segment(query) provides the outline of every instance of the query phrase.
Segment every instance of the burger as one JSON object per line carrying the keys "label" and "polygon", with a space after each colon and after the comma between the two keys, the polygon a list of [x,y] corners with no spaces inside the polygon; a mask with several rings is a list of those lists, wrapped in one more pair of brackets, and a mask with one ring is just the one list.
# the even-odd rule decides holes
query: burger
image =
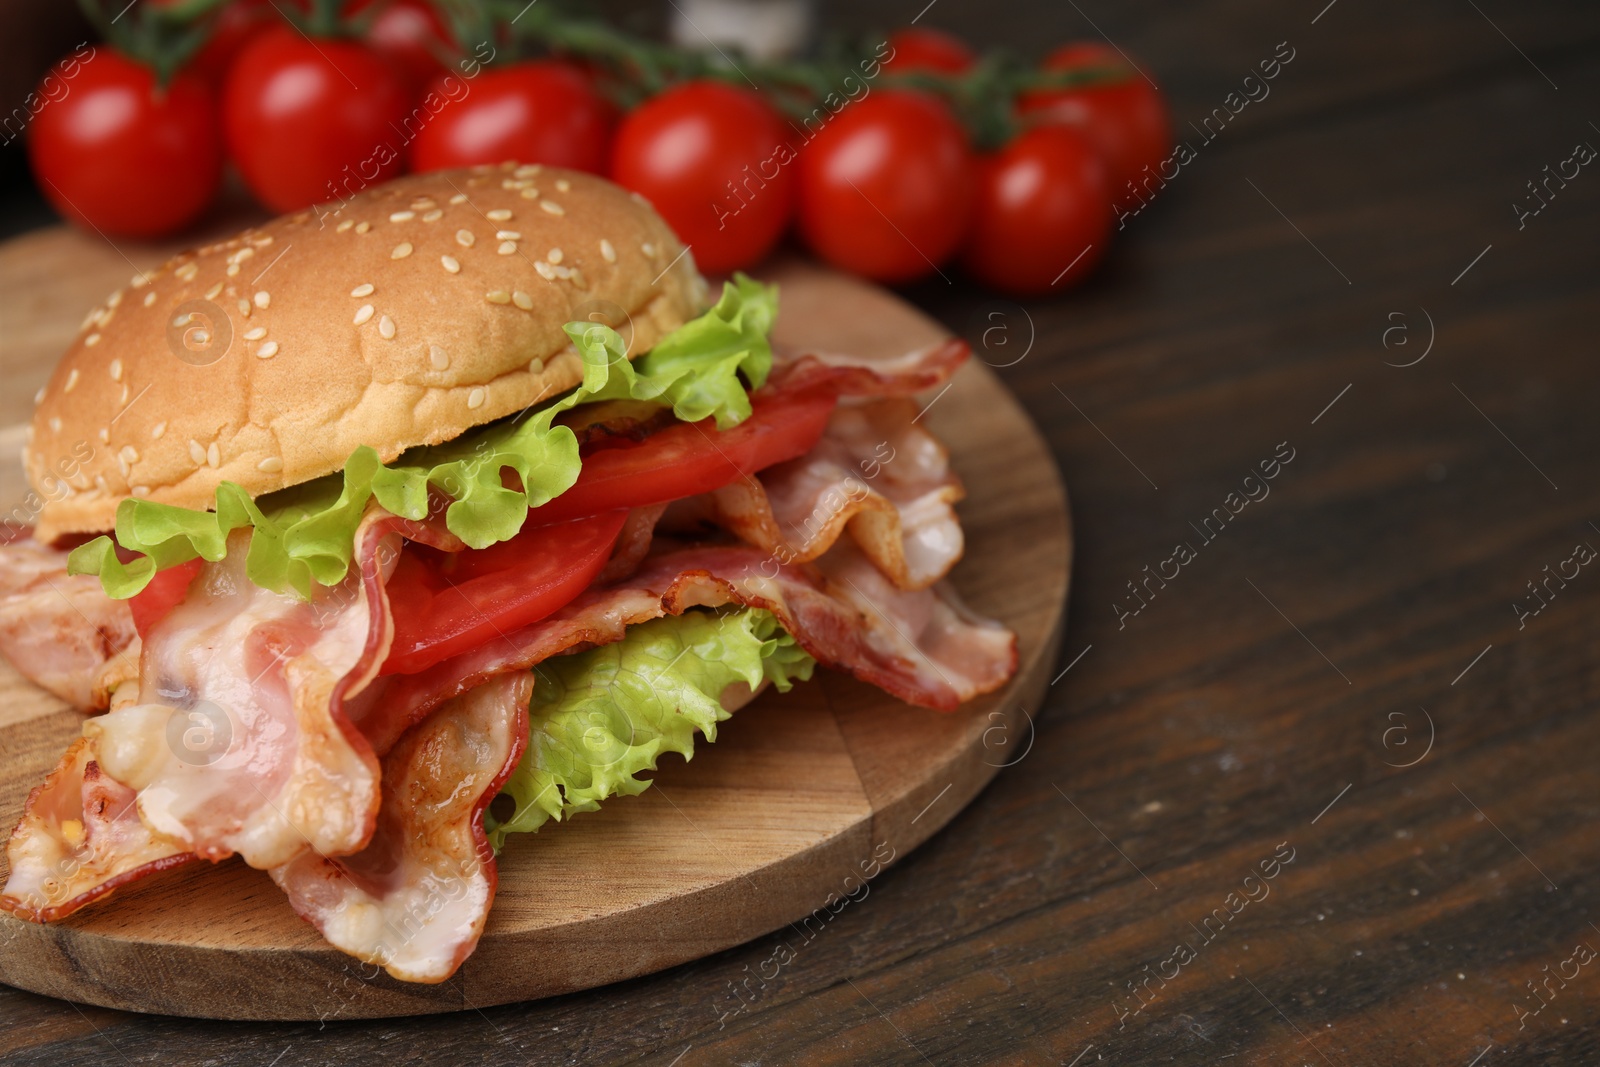
{"label": "burger", "polygon": [[850,673],[905,701],[946,711],[1005,682],[1017,665],[1013,634],[968,612],[941,581],[961,555],[960,485],[911,396],[946,381],[969,354],[958,340],[883,361],[772,348],[778,292],[741,275],[711,293],[687,250],[645,201],[587,174],[512,164],[399,179],[337,206],[281,218],[138,275],[92,312],[38,399],[23,460],[34,493],[5,523],[0,556],[0,649],[24,676],[87,712],[80,735],[30,795],[9,843],[0,907],[23,920],[53,922],[158,871],[236,856],[270,874],[293,908],[335,946],[406,981],[443,982],[475,948],[494,897],[497,852],[545,825],[644,790],[662,754],[683,755],[762,689],[788,690],[821,666]]}

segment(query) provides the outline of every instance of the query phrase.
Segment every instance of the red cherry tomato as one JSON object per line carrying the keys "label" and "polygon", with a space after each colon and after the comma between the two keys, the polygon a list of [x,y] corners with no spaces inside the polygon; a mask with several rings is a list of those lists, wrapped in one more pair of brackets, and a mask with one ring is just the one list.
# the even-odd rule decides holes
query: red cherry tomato
{"label": "red cherry tomato", "polygon": [[145,588],[128,601],[134,627],[141,638],[147,637],[151,629],[184,600],[193,581],[202,568],[204,561],[198,558],[157,572]]}
{"label": "red cherry tomato", "polygon": [[512,160],[573,168],[597,173],[604,170],[614,111],[580,70],[566,63],[544,61],[486,69],[470,80],[447,75],[433,82],[429,92],[446,102],[419,130],[411,148],[413,170],[427,171]]}
{"label": "red cherry tomato", "polygon": [[1127,183],[1139,183],[1147,167],[1155,174],[1173,146],[1168,111],[1159,91],[1110,46],[1087,42],[1064,46],[1050,55],[1044,63],[1044,70],[1065,71],[1095,67],[1110,67],[1126,70],[1128,77],[1120,83],[1077,89],[1036,90],[1023,95],[1018,110],[1032,120],[1066,124],[1079,128],[1107,159],[1113,195],[1118,203],[1132,195]]}
{"label": "red cherry tomato", "polygon": [[611,177],[620,184],[646,196],[692,251],[700,269],[715,274],[753,265],[768,255],[788,224],[794,202],[793,150],[788,143],[791,132],[776,111],[754,92],[717,81],[700,80],[673,87],[634,110],[622,123],[613,148]]}
{"label": "red cherry tomato", "polygon": [[346,8],[346,15],[355,16],[381,4],[363,38],[369,47],[390,61],[402,74],[414,90],[420,89],[447,68],[440,58],[441,52],[448,54],[454,47],[448,27],[436,7],[427,0],[353,0]]}
{"label": "red cherry tomato", "polygon": [[481,550],[447,553],[408,543],[387,585],[395,634],[381,674],[414,673],[548,616],[584,591],[606,563],[628,512],[617,510],[587,518],[550,525],[527,526],[513,538]]}
{"label": "red cherry tomato", "polygon": [[980,160],[973,226],[962,258],[970,273],[994,288],[1022,295],[1035,295],[1071,286],[1090,272],[1109,244],[1113,212],[1104,163],[1093,145],[1077,131],[1063,126],[1042,126],[1023,133],[997,153]]}
{"label": "red cherry tomato", "polygon": [[737,426],[719,432],[711,419],[700,423],[675,423],[635,444],[610,447],[584,456],[578,480],[570,490],[532,511],[533,521],[549,522],[602,512],[613,508],[645,506],[709,492],[776,463],[800,456],[810,450],[820,437],[837,402],[832,392],[812,390],[752,394],[752,415]]}
{"label": "red cherry tomato", "polygon": [[801,152],[799,164],[799,229],[807,244],[823,258],[848,270],[887,282],[905,282],[932,272],[955,251],[965,232],[970,212],[973,165],[966,135],[946,105],[929,94],[881,89],[841,110]]}
{"label": "red cherry tomato", "polygon": [[215,99],[203,81],[185,73],[161,89],[149,70],[101,45],[80,60],[78,52],[57,64],[41,83],[37,95],[44,102],[29,128],[28,155],[42,192],[63,215],[113,236],[152,238],[173,232],[196,219],[212,201],[221,180],[222,150]]}
{"label": "red cherry tomato", "polygon": [[884,71],[898,74],[916,71],[928,71],[960,75],[975,65],[976,58],[968,45],[958,37],[940,30],[918,27],[906,27],[891,34],[887,40],[892,50],[889,58],[881,64]]}
{"label": "red cherry tomato", "polygon": [[408,113],[408,94],[401,76],[363,44],[331,39],[310,40],[292,27],[270,29],[246,46],[229,73],[223,99],[224,128],[230,154],[252,192],[266,205],[283,213],[333,199],[344,199],[400,173],[403,121]]}

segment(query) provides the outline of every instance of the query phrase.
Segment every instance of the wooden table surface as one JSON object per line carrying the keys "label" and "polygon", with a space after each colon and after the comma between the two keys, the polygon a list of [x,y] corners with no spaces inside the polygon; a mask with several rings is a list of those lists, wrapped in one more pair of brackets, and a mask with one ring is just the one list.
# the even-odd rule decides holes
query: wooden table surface
{"label": "wooden table surface", "polygon": [[[1433,0],[1417,3],[997,4],[944,0],[924,21],[1023,48],[1103,31],[1159,75],[1196,157],[1127,229],[1095,281],[1063,298],[1017,306],[939,279],[913,289],[914,299],[977,342],[1046,432],[1073,493],[1078,549],[1062,675],[1036,709],[1033,745],[943,832],[882,875],[770,981],[757,976],[784,938],[775,936],[651,977],[559,999],[411,1021],[236,1025],[136,1016],[0,990],[0,1055],[14,1064],[114,1063],[915,1064],[1571,1064],[1600,1062],[1600,950],[1597,625],[1600,569],[1582,565],[1600,541],[1596,336],[1600,176],[1587,167],[1519,227],[1514,203],[1533,205],[1526,184],[1600,138],[1600,7],[1582,3]],[[1282,43],[1295,58],[1213,141],[1191,130]],[[831,14],[836,25],[903,23],[921,6],[862,0]]]}

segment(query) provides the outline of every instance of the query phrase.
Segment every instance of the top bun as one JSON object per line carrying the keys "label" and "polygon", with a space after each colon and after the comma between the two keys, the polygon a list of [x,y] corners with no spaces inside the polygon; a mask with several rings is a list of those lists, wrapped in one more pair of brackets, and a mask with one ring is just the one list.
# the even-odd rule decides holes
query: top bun
{"label": "top bun", "polygon": [[132,496],[194,509],[210,509],[220,481],[234,481],[255,497],[337,471],[359,445],[373,446],[387,462],[411,446],[440,443],[578,385],[583,363],[562,328],[573,319],[605,321],[628,337],[630,359],[703,310],[708,295],[690,254],[646,201],[590,174],[509,163],[401,178],[346,200],[288,216],[174,259],[115,293],[90,314],[38,401],[23,464],[42,502],[35,533],[46,542],[65,534],[110,530],[119,502]]}

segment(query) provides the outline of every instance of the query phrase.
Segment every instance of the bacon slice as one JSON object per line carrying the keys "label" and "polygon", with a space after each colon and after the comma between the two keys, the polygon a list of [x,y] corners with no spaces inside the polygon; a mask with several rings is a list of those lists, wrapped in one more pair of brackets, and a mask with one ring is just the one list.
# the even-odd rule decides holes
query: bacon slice
{"label": "bacon slice", "polygon": [[26,535],[0,545],[0,650],[27,679],[83,710],[107,707],[111,685],[132,673],[138,659],[137,638],[128,604],[108,598],[94,575],[69,576],[66,570],[67,553],[53,549]]}
{"label": "bacon slice", "polygon": [[93,760],[90,739],[81,737],[69,747],[60,764],[29,794],[23,818],[13,832],[7,850],[10,872],[0,903],[0,909],[36,923],[54,921],[134,880],[196,859],[193,854],[152,835],[136,815],[133,791],[109,778]]}
{"label": "bacon slice", "polygon": [[796,641],[821,663],[848,672],[908,702],[947,711],[1006,682],[1016,667],[1015,637],[1001,625],[970,614],[946,585],[911,591],[897,589],[850,541],[841,541],[813,565],[782,565],[757,548],[741,545],[657,546],[634,576],[616,585],[592,588],[552,616],[415,675],[391,676],[380,700],[374,700],[360,726],[375,743],[398,736],[436,706],[502,673],[526,670],[555,654],[619,641],[629,625],[698,607],[715,607],[731,603],[771,610]]}
{"label": "bacon slice", "polygon": [[846,528],[879,569],[901,589],[924,589],[945,576],[961,556],[965,541],[952,505],[965,495],[959,480],[949,467],[947,450],[928,432],[916,424],[917,406],[908,399],[894,398],[840,406],[835,412],[821,440],[808,454],[684,503],[684,513],[695,512],[784,563],[814,561],[833,545]]}
{"label": "bacon slice", "polygon": [[503,675],[453,700],[407,733],[383,761],[383,802],[375,832],[365,850],[334,859],[307,852],[270,873],[296,910],[334,946],[405,981],[435,983],[446,980],[475,947],[487,919],[497,883],[496,863],[483,827],[483,813],[519,760],[528,739],[527,707],[534,678],[521,672]]}
{"label": "bacon slice", "polygon": [[869,397],[906,396],[945,384],[971,355],[970,345],[958,338],[951,338],[938,344],[908,352],[892,359],[868,358],[836,353],[808,352],[804,353],[778,352],[769,380],[770,384],[786,388],[828,385],[842,397]]}

